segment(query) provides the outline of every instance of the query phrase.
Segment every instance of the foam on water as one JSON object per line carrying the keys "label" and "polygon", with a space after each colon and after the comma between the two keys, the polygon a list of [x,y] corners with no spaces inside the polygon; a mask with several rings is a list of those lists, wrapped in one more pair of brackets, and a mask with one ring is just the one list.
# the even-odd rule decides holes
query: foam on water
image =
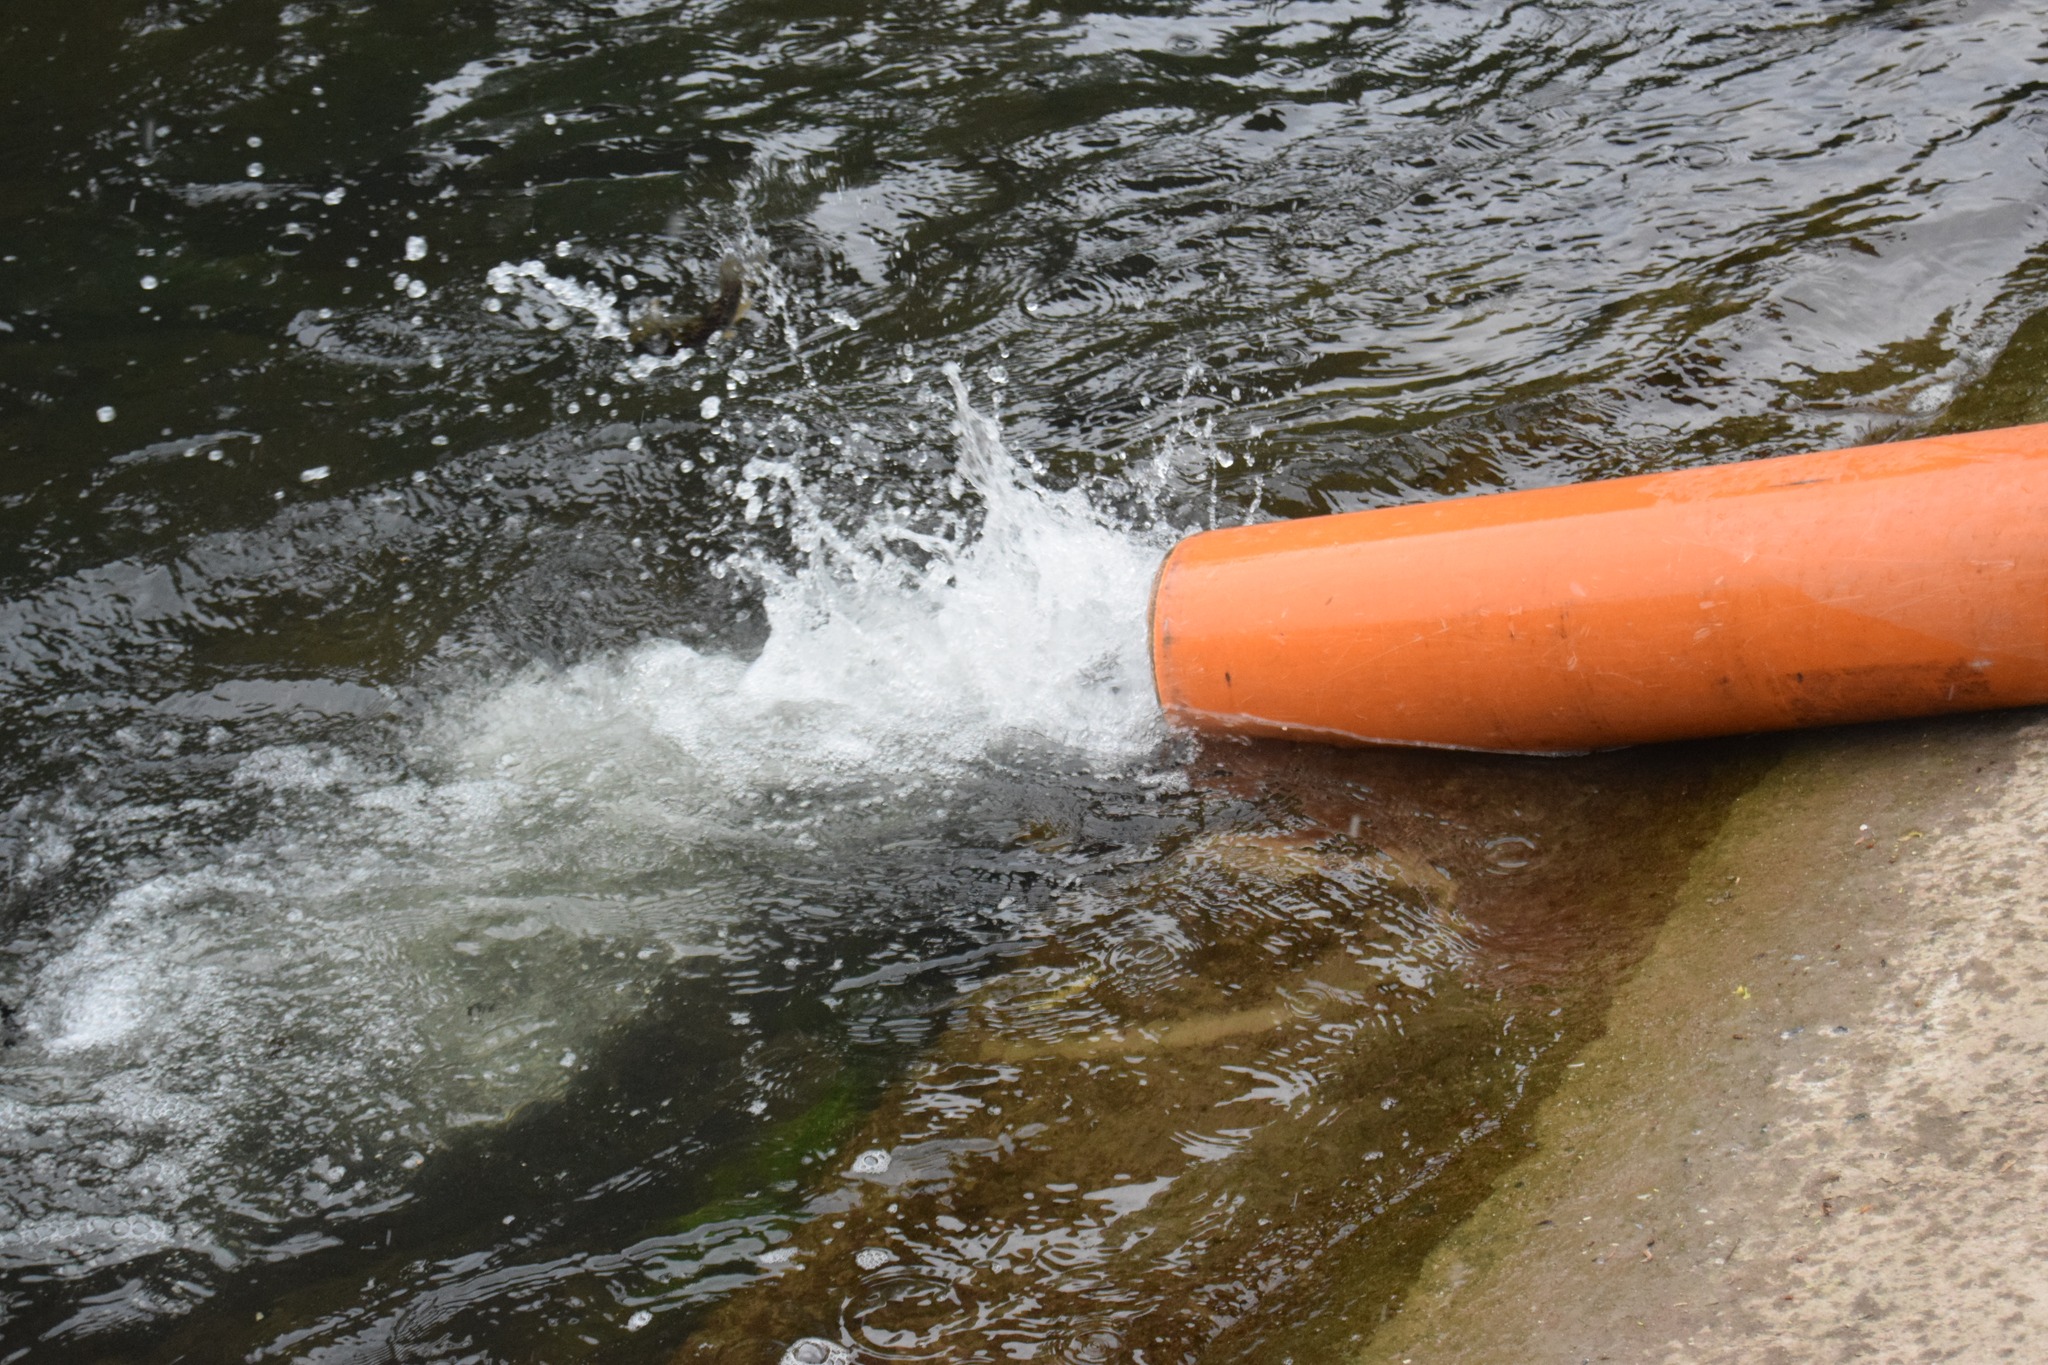
{"label": "foam on water", "polygon": [[85,1269],[177,1246],[224,1261],[297,1247],[309,1221],[402,1195],[408,1172],[452,1133],[561,1091],[611,1025],[680,961],[725,951],[720,937],[767,874],[705,870],[737,850],[756,868],[825,844],[856,843],[941,816],[949,784],[1052,766],[1119,770],[1147,761],[1161,737],[1146,661],[1146,594],[1159,549],[1073,492],[1041,488],[1011,456],[954,371],[959,474],[978,494],[980,516],[921,531],[893,512],[848,527],[796,462],[761,457],[746,466],[738,496],[773,503],[793,539],[795,558],[753,552],[728,566],[761,582],[771,630],[752,660],[664,641],[448,696],[417,729],[411,760],[363,759],[332,743],[280,743],[245,755],[214,799],[255,803],[255,825],[190,865],[131,878],[39,968],[21,1015],[16,1094],[0,1112],[0,1146],[46,1155],[0,1187],[0,1263]]}

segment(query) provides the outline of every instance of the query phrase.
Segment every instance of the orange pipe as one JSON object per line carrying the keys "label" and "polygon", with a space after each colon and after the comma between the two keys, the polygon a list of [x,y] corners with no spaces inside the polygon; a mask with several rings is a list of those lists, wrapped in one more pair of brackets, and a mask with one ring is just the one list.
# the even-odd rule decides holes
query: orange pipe
{"label": "orange pipe", "polygon": [[1152,604],[1153,663],[1159,696],[1169,720],[1204,732],[1550,754],[1702,736],[2035,704],[2048,700],[2048,424],[1203,532],[1181,541],[1161,566]]}

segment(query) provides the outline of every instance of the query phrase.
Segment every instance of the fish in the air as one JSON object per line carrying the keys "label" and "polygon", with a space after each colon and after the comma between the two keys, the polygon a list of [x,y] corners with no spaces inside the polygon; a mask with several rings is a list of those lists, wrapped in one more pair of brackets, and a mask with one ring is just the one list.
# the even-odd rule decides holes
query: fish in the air
{"label": "fish in the air", "polygon": [[711,339],[731,331],[745,315],[749,304],[744,264],[737,253],[724,256],[719,269],[719,293],[709,308],[694,314],[672,313],[661,300],[650,300],[632,314],[628,335],[629,344],[650,354],[665,355],[676,351],[702,349]]}

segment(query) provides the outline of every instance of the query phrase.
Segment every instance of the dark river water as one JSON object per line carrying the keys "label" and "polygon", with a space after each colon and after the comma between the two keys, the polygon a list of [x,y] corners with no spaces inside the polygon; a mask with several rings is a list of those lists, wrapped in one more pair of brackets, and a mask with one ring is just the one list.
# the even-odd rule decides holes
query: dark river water
{"label": "dark river water", "polygon": [[[1133,3],[1089,13],[1001,3],[14,0],[0,25],[0,1361],[1310,1361],[1363,1348],[1434,1239],[1525,1151],[1524,1123],[1655,926],[1686,858],[1770,746],[1746,741],[1552,761],[1200,745],[1160,728],[1145,662],[1145,594],[1164,546],[1198,526],[1573,480],[2048,416],[2048,14],[2018,3]],[[706,309],[728,253],[748,275],[749,313],[700,352],[642,345],[645,318]]]}

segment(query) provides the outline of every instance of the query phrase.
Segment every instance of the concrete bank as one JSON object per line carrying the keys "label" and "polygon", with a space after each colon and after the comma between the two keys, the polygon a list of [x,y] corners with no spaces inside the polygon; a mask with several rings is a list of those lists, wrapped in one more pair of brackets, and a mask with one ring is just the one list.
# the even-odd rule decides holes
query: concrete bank
{"label": "concrete bank", "polygon": [[1617,994],[1604,1036],[1584,1051],[1538,1114],[1536,1148],[1431,1255],[1415,1287],[1361,1359],[1404,1362],[1983,1360],[2048,1358],[2048,837],[2048,721],[2032,712],[1810,734],[1792,740],[1784,760],[1735,806],[1718,839],[1696,859],[1685,891],[1650,954]]}

